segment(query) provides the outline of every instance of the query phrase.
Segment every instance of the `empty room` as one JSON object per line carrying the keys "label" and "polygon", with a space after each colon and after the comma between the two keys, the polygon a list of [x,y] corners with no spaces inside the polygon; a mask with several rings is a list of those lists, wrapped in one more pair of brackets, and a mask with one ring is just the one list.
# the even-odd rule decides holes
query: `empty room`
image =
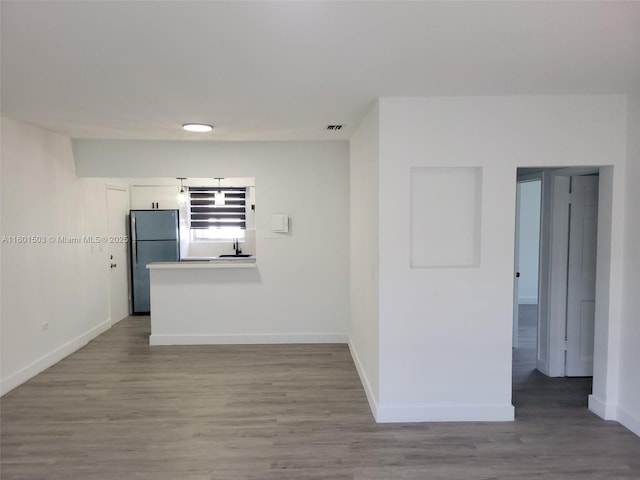
{"label": "empty room", "polygon": [[386,480],[391,479],[640,479],[640,190],[634,184],[640,180],[640,1],[34,1],[0,0],[1,199],[0,479],[278,479]]}

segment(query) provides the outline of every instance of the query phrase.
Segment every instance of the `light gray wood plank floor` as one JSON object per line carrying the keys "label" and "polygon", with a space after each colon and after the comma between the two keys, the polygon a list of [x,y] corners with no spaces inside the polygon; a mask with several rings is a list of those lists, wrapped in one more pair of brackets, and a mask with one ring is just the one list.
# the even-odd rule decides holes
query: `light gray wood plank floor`
{"label": "light gray wood plank floor", "polygon": [[294,345],[148,347],[149,317],[128,317],[85,347],[1,398],[1,456],[0,475],[1,480],[78,479],[230,480],[239,479],[291,480],[488,479],[640,479],[640,439],[615,422],[603,421],[586,410],[589,379],[549,379],[533,371],[530,346],[519,349],[514,355],[514,395],[516,422],[470,423],[375,424],[346,345]]}

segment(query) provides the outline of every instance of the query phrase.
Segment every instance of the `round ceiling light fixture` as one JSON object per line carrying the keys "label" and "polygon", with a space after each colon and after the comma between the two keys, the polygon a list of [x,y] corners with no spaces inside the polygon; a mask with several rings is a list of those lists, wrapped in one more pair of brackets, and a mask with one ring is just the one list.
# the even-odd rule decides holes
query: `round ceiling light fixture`
{"label": "round ceiling light fixture", "polygon": [[190,132],[205,133],[210,132],[214,129],[212,125],[196,123],[185,123],[187,124],[183,124],[183,129]]}

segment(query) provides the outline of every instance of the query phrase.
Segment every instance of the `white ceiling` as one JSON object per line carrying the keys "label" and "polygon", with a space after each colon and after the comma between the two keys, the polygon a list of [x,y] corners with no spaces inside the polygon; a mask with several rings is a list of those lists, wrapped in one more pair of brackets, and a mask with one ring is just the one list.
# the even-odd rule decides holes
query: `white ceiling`
{"label": "white ceiling", "polygon": [[[368,107],[379,96],[628,93],[640,92],[640,2],[516,1],[373,2],[319,1],[280,2],[160,1],[1,1],[1,114],[76,138],[268,140],[348,139]],[[206,122],[218,127],[210,134],[189,134],[179,129],[183,122]],[[325,130],[327,124],[346,124],[343,130],[332,133]]]}

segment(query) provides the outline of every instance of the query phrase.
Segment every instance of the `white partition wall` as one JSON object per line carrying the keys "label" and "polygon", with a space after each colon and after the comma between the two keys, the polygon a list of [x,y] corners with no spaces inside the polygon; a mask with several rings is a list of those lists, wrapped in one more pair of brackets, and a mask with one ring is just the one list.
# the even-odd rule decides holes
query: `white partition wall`
{"label": "white partition wall", "polygon": [[622,323],[621,329],[619,394],[616,411],[613,418],[619,421],[640,436],[640,296],[640,191],[638,184],[640,180],[640,94],[630,98],[628,114],[628,162],[626,172],[625,246],[624,261]]}
{"label": "white partition wall", "polygon": [[379,255],[379,196],[380,192],[378,136],[379,128],[378,106],[376,102],[368,113],[350,142],[350,275],[350,291],[349,346],[374,416],[377,416],[379,396],[379,285],[378,277]]}
{"label": "white partition wall", "polygon": [[[613,217],[622,211],[621,192],[618,188],[625,165],[626,102],[623,96],[518,96],[510,97],[382,98],[379,102],[379,166],[380,184],[379,207],[379,337],[380,361],[378,421],[497,420],[513,420],[514,412],[511,403],[511,362],[516,169],[520,166],[615,165],[616,173],[613,179]],[[417,254],[414,244],[416,212],[412,204],[421,194],[412,193],[412,178],[416,187],[415,171],[429,175],[444,166],[460,184],[471,183],[471,171],[480,172],[481,186],[478,190],[477,213],[472,210],[469,195],[451,195],[446,187],[428,178],[422,185],[440,191],[435,200],[425,193],[421,201],[438,203],[428,220],[450,230],[446,236],[456,248],[449,248],[442,238],[435,245],[425,225],[419,226],[423,240],[432,242],[437,254],[420,260],[434,263],[442,257],[441,265],[428,268],[411,268],[411,257]],[[608,265],[612,279],[620,274],[621,235],[615,226]],[[606,325],[620,321],[613,315],[620,302],[613,297],[595,322]],[[598,357],[607,376],[612,372],[611,351]],[[466,220],[456,226],[447,224],[446,212]],[[470,231],[479,219],[479,241],[472,241]],[[606,387],[597,395],[607,401],[614,389]],[[609,346],[616,340],[606,330],[604,343]],[[473,246],[479,246],[478,259],[469,256]],[[457,268],[446,268],[446,264],[460,262]],[[461,242],[455,236],[465,234]]]}

